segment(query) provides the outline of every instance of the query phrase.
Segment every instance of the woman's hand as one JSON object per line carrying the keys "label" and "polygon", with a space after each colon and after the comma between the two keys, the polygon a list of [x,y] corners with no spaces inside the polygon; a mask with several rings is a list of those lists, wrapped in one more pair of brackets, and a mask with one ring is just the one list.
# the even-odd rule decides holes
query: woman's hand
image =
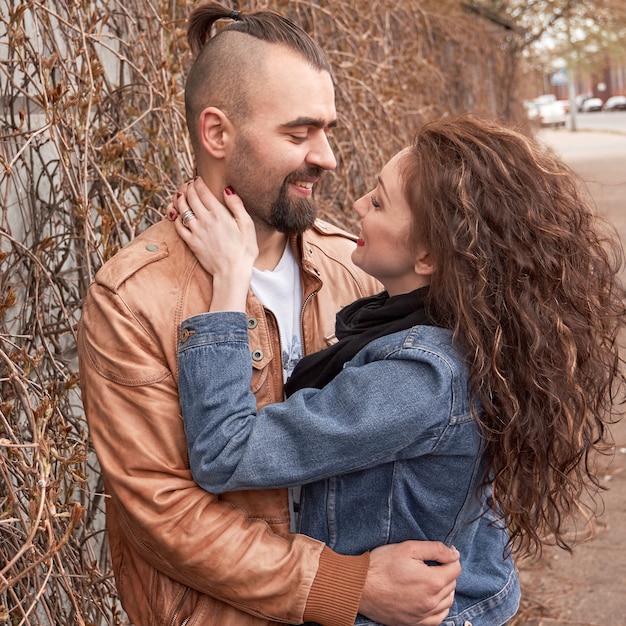
{"label": "woman's hand", "polygon": [[[173,208],[177,213],[175,220],[175,227],[179,235],[196,256],[204,269],[213,276],[213,290],[211,311],[235,310],[244,310],[254,262],[258,255],[258,249],[254,225],[243,204],[232,188],[228,187],[224,190],[225,205],[218,201],[201,178],[197,178],[186,186],[185,190],[178,193],[173,202]],[[172,211],[170,219],[175,216]]]}

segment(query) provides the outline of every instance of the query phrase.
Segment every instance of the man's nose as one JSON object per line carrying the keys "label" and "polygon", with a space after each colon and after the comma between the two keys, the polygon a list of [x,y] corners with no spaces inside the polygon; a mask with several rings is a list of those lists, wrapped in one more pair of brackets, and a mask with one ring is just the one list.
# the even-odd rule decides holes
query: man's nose
{"label": "man's nose", "polygon": [[324,131],[320,130],[318,135],[307,156],[307,163],[317,166],[325,170],[333,170],[336,168],[337,162],[332,149],[330,145],[328,137]]}

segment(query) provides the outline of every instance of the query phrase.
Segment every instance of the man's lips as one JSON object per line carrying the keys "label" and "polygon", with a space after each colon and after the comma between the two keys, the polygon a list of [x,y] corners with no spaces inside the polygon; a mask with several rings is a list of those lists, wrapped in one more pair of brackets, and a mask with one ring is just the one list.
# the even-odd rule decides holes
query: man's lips
{"label": "man's lips", "polygon": [[307,189],[312,189],[317,180],[294,180],[290,182],[296,186],[301,187]]}
{"label": "man's lips", "polygon": [[296,188],[299,193],[308,196],[312,194],[313,187],[317,180],[293,180],[289,183]]}

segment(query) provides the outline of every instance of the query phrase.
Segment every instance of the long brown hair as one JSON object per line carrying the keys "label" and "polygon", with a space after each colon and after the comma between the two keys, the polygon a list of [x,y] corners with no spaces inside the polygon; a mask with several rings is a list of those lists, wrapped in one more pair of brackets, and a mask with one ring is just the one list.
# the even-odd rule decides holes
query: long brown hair
{"label": "long brown hair", "polygon": [[600,487],[594,467],[595,452],[607,451],[609,440],[608,424],[617,417],[624,400],[624,379],[617,338],[625,323],[624,291],[617,277],[624,260],[618,238],[596,217],[573,172],[528,137],[496,124],[464,116],[432,122],[421,129],[402,163],[406,196],[414,214],[413,240],[429,246],[436,268],[430,287],[430,304],[454,331],[455,341],[469,364],[471,388],[482,409],[476,416],[484,437],[494,506],[510,529],[510,545],[515,553],[537,554],[548,539],[570,550],[569,522],[581,509],[590,514]]}

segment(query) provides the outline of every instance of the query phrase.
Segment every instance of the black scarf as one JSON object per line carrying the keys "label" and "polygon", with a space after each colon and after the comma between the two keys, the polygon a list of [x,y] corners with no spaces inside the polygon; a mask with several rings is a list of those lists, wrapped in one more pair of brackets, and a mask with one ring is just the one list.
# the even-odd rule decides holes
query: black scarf
{"label": "black scarf", "polygon": [[342,309],[336,316],[336,335],[338,342],[325,349],[302,358],[298,363],[285,385],[287,397],[302,388],[321,388],[336,376],[341,370],[344,364],[355,356],[363,347],[374,339],[419,325],[438,325],[427,311],[426,302],[427,286],[408,293],[390,297],[386,291],[376,295],[360,299]]}

